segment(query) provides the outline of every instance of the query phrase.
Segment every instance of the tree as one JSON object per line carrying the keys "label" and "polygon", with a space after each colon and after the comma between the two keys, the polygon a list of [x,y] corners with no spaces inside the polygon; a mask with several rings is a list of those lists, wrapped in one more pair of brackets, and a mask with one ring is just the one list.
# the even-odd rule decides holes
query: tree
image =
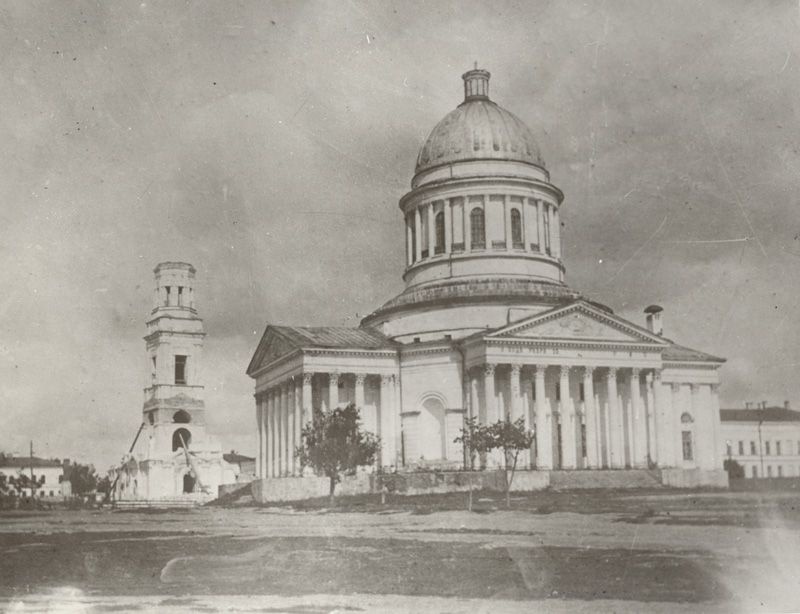
{"label": "tree", "polygon": [[745,477],[745,470],[743,466],[736,461],[732,459],[726,459],[723,464],[723,469],[728,472],[729,479],[740,479]]}
{"label": "tree", "polygon": [[45,479],[44,475],[37,477],[35,475],[32,477],[27,473],[19,473],[18,475],[9,477],[9,484],[15,489],[20,497],[24,496],[24,492],[26,489],[30,489],[31,497],[35,498],[35,491],[39,489],[44,483]]}
{"label": "tree", "polygon": [[501,420],[490,426],[491,438],[494,443],[494,447],[503,451],[507,509],[510,508],[510,491],[520,452],[530,449],[534,439],[534,432],[525,429],[524,418],[520,417],[512,423],[509,419]]}
{"label": "tree", "polygon": [[496,449],[502,450],[504,462],[503,466],[505,482],[506,505],[510,508],[510,491],[520,452],[530,449],[534,438],[534,433],[525,428],[524,419],[520,418],[513,422],[508,419],[498,421],[490,425],[479,425],[473,417],[465,421],[465,425],[460,435],[453,441],[464,444],[467,448],[470,465],[472,469],[475,453],[485,455]]}
{"label": "tree", "polygon": [[98,478],[93,465],[85,465],[78,463],[65,463],[64,467],[65,471],[63,479],[68,480],[71,484],[73,494],[82,495],[95,491],[98,483]]}
{"label": "tree", "polygon": [[353,403],[343,408],[336,408],[329,412],[322,412],[316,415],[313,420],[304,427],[301,434],[302,444],[296,455],[302,467],[311,466],[316,472],[329,477],[329,494],[332,505],[334,501],[335,487],[344,474],[353,474],[358,467],[371,465],[375,460],[380,448],[380,439],[371,433],[362,430],[358,410]]}

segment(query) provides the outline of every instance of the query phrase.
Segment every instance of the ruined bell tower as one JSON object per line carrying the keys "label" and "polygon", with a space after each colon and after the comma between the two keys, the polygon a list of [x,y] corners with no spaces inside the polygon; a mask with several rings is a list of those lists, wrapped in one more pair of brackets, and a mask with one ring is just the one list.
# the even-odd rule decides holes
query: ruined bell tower
{"label": "ruined bell tower", "polygon": [[184,444],[191,449],[192,440],[199,440],[205,428],[205,413],[201,375],[203,341],[205,336],[202,319],[197,314],[194,289],[196,271],[191,264],[179,262],[162,262],[155,267],[155,293],[153,309],[147,321],[146,350],[150,376],[145,391],[143,422],[150,431],[152,454],[171,453],[183,448]]}

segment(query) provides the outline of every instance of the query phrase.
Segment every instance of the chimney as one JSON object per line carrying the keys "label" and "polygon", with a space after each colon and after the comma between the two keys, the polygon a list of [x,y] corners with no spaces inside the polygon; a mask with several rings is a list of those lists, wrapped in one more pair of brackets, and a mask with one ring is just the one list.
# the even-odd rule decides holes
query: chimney
{"label": "chimney", "polygon": [[789,410],[790,408],[790,402],[789,400],[785,400],[784,403],[784,409]]}
{"label": "chimney", "polygon": [[650,305],[643,311],[646,315],[647,329],[654,334],[661,336],[663,333],[663,327],[662,316],[663,308],[657,305]]}

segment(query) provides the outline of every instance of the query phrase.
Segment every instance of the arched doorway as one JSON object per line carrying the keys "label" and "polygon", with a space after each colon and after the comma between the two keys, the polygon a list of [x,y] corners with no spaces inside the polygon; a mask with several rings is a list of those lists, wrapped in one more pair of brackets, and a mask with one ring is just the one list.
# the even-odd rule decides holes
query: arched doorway
{"label": "arched doorway", "polygon": [[190,493],[194,492],[195,487],[196,483],[196,479],[192,476],[191,472],[187,472],[183,477],[183,493]]}
{"label": "arched doorway", "polygon": [[172,443],[172,450],[175,451],[184,448],[184,443],[188,450],[191,439],[191,434],[186,428],[180,428],[173,432]]}

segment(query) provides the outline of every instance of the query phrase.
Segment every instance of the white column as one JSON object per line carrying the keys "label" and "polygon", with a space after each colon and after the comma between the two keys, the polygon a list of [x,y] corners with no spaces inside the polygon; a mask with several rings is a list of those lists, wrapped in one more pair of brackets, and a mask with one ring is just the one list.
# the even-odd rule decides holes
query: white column
{"label": "white column", "polygon": [[656,463],[658,458],[655,420],[656,415],[655,408],[654,381],[654,373],[651,371],[646,374],[646,408],[647,430],[647,458],[649,462]]}
{"label": "white column", "polygon": [[[294,421],[295,425],[294,440],[294,448],[297,452],[302,446],[302,429],[304,425],[303,418],[303,409],[301,391],[302,393],[302,385],[300,379],[293,379],[293,386],[294,410]],[[301,475],[301,465],[296,459],[294,466],[296,475]]]}
{"label": "white column", "polygon": [[[709,407],[712,431],[713,433],[713,453],[711,459],[713,469],[723,469],[722,449],[721,446],[722,441],[719,405],[719,384],[712,384],[709,388]],[[784,453],[785,455],[790,451],[787,449]]]}
{"label": "white column", "polygon": [[393,398],[392,389],[392,376],[385,374],[381,376],[380,391],[380,433],[381,439],[380,464],[383,468],[394,464],[394,447],[395,435],[392,431],[394,426],[392,402]]}
{"label": "white column", "polygon": [[287,419],[288,431],[287,438],[288,442],[287,446],[288,456],[288,471],[289,475],[296,475],[296,468],[295,445],[297,424],[296,421],[294,380],[290,379],[287,383]]}
{"label": "white column", "polygon": [[486,418],[486,423],[490,424],[498,420],[498,408],[495,390],[494,374],[495,372],[495,364],[489,363],[484,364],[484,395]]}
{"label": "white column", "polygon": [[593,368],[586,366],[583,371],[584,411],[584,417],[586,432],[586,450],[587,464],[589,468],[599,468],[600,462],[598,451],[597,424],[596,409],[594,396],[593,379]]}
{"label": "white column", "polygon": [[511,218],[509,198],[506,194],[503,202],[504,224],[504,230],[506,246],[507,251],[512,249],[512,241]]}
{"label": "white column", "polygon": [[541,200],[536,200],[537,220],[538,237],[539,253],[545,253],[544,225],[544,219],[545,211],[544,213],[545,203]]}
{"label": "white column", "polygon": [[267,456],[268,464],[268,477],[275,477],[276,473],[275,465],[276,461],[275,446],[276,446],[275,429],[275,394],[274,389],[267,390],[268,410],[268,452]]}
{"label": "white column", "polygon": [[560,215],[559,211],[557,207],[552,208],[551,224],[552,246],[551,244],[552,255],[557,258],[560,258],[561,254]]}
{"label": "white column", "polygon": [[422,240],[421,217],[420,211],[419,207],[415,206],[414,209],[415,238],[415,262],[419,262],[421,260],[422,246]]}
{"label": "white column", "polygon": [[329,373],[329,411],[339,407],[339,403],[338,386],[340,374],[334,371]]}
{"label": "white column", "polygon": [[537,365],[535,373],[535,401],[536,413],[535,417],[536,431],[536,439],[537,447],[536,451],[537,465],[537,469],[552,469],[553,465],[552,450],[552,420],[547,404],[545,382],[546,365]]}
{"label": "white column", "polygon": [[401,395],[401,390],[399,374],[393,374],[390,385],[390,392],[392,396],[392,420],[394,432],[394,445],[393,464],[396,466],[402,466],[402,461],[401,449],[402,443],[402,430],[400,416],[402,410]]}
{"label": "white column", "polygon": [[355,404],[361,415],[362,425],[375,434],[379,434],[378,429],[377,417],[365,407],[365,395],[364,390],[366,374],[358,373],[355,376]]}
{"label": "white column", "polygon": [[276,436],[277,442],[276,446],[277,458],[276,462],[277,476],[282,477],[285,471],[285,466],[284,457],[285,447],[284,428],[285,424],[284,413],[284,401],[283,382],[276,387]]}
{"label": "white column", "polygon": [[435,237],[435,224],[434,203],[432,202],[427,205],[428,229],[428,257],[430,258],[434,256],[435,252],[435,246],[436,242]]}
{"label": "white column", "polygon": [[560,403],[559,412],[560,416],[561,430],[562,452],[563,456],[561,464],[563,469],[576,469],[576,423],[573,403],[571,401],[569,381],[569,366],[562,365],[560,369],[559,389]]}
{"label": "white column", "polygon": [[257,395],[256,400],[257,408],[256,415],[258,435],[258,453],[257,476],[259,478],[264,478],[264,473],[263,469],[264,455],[263,418],[263,408],[261,395]]}
{"label": "white column", "polygon": [[470,214],[471,210],[469,202],[469,197],[464,197],[463,202],[463,213],[462,218],[463,228],[464,246],[465,252],[471,252],[471,221]]}
{"label": "white column", "polygon": [[522,407],[522,401],[520,393],[521,387],[521,365],[517,363],[511,364],[510,381],[510,409],[509,416],[511,423],[523,416]]}
{"label": "white column", "polygon": [[314,374],[310,372],[304,372],[302,375],[302,422],[304,426],[313,420],[312,380]]}
{"label": "white column", "polygon": [[633,463],[635,467],[643,468],[647,468],[647,427],[642,405],[640,370],[636,368],[632,370],[631,386],[632,410],[634,426],[633,433],[634,440],[633,445],[634,452]]}
{"label": "white column", "polygon": [[656,417],[656,433],[658,438],[657,447],[657,456],[656,461],[661,468],[675,466],[674,457],[674,448],[672,440],[672,432],[673,428],[669,420],[671,413],[671,390],[668,385],[663,382],[661,370],[654,371],[654,390]]}
{"label": "white column", "polygon": [[609,368],[606,375],[607,383],[608,409],[609,439],[608,443],[609,447],[609,464],[611,468],[624,468],[625,461],[624,456],[624,428],[623,415],[620,407],[617,386],[617,368]]}
{"label": "white column", "polygon": [[450,200],[446,199],[443,202],[444,223],[445,229],[445,238],[444,253],[448,255],[451,251],[452,235],[452,209]]}
{"label": "white column", "polygon": [[406,230],[406,246],[407,266],[411,266],[413,263],[414,255],[413,251],[414,247],[413,242],[413,220],[410,220],[408,215],[404,215]]}

